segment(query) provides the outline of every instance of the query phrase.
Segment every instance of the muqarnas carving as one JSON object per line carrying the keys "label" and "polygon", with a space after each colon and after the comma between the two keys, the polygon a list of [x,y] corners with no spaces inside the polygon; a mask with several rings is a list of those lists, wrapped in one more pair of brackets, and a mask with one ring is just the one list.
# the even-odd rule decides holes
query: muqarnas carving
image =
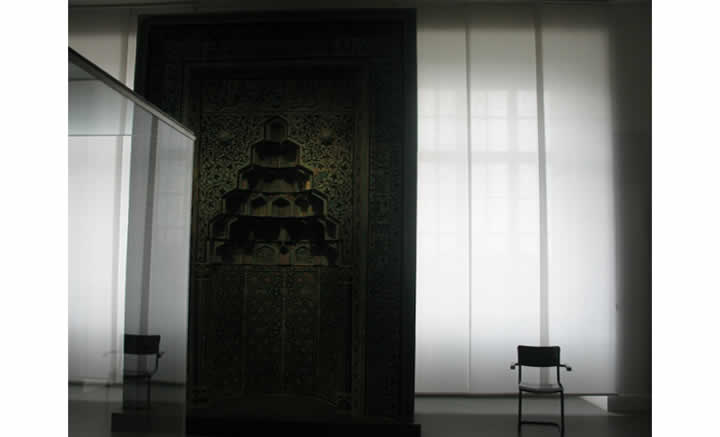
{"label": "muqarnas carving", "polygon": [[264,139],[251,146],[251,163],[239,170],[237,187],[223,195],[223,212],[217,215],[210,221],[209,262],[222,263],[266,265],[337,265],[340,251],[338,220],[327,214],[327,196],[313,187],[313,171],[300,164],[301,147],[287,138],[287,121],[275,116],[264,124]]}

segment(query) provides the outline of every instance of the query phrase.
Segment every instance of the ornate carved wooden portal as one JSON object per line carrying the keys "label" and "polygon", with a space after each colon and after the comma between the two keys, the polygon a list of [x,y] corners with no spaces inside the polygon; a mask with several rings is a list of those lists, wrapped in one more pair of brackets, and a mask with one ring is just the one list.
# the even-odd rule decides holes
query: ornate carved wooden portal
{"label": "ornate carved wooden portal", "polygon": [[[341,242],[338,238],[338,220],[328,213],[328,196],[313,186],[315,176],[320,170],[302,166],[301,147],[288,138],[288,123],[280,117],[274,117],[263,124],[264,139],[250,147],[250,163],[239,170],[236,188],[224,194],[222,200],[222,211],[209,221],[209,262],[256,265],[337,265]],[[328,150],[333,162],[343,162],[339,168],[331,169],[332,179],[353,161],[335,150]],[[333,144],[330,128],[325,128],[322,146],[327,147]],[[338,180],[341,184],[350,186],[349,178],[341,176]],[[315,162],[320,165],[328,163]],[[335,187],[327,187],[333,191]]]}
{"label": "ornate carved wooden portal", "polygon": [[376,12],[150,17],[141,21],[139,33],[137,90],[158,106],[187,123],[197,134],[194,188],[188,382],[190,406],[272,411],[297,416],[325,416],[341,413],[411,419],[413,407],[415,220],[415,65],[414,13],[408,11]]}
{"label": "ornate carved wooden portal", "polygon": [[201,103],[193,115],[201,130],[197,180],[198,204],[195,240],[195,283],[203,289],[198,340],[203,351],[196,360],[198,376],[192,401],[214,405],[241,405],[244,399],[267,395],[284,395],[301,403],[320,402],[335,410],[351,410],[352,391],[352,322],[359,319],[360,301],[352,299],[353,278],[363,275],[358,233],[368,214],[361,195],[367,183],[367,172],[360,163],[367,163],[367,137],[362,70],[357,68],[318,66],[293,67],[280,64],[237,70],[202,67],[194,71],[191,90]]}

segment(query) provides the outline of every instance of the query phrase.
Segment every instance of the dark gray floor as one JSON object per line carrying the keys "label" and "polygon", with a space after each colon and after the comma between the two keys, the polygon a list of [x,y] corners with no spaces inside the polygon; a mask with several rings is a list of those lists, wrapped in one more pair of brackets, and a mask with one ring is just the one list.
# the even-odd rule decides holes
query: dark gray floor
{"label": "dark gray floor", "polygon": [[[517,398],[478,398],[418,397],[415,406],[415,422],[422,424],[422,436],[427,437],[458,437],[481,436],[494,437],[517,436]],[[642,437],[651,435],[650,415],[620,415],[608,413],[578,397],[567,397],[566,402],[566,436],[591,437]],[[558,399],[534,399],[523,400],[523,413],[528,415],[525,420],[538,419],[556,421],[559,410]],[[522,425],[522,437],[559,436],[559,431],[552,427],[529,425]]]}
{"label": "dark gray floor", "polygon": [[[422,437],[457,437],[482,436],[493,437],[516,436],[517,400],[511,397],[417,397],[415,408],[416,412],[415,421],[422,425]],[[69,416],[68,421],[70,437],[125,437],[183,435],[183,432],[165,433],[112,433],[110,429],[112,412],[120,411],[121,390],[117,387],[89,386],[69,386]],[[608,413],[578,397],[567,397],[566,402],[566,437],[643,437],[651,435],[650,415],[620,415]],[[559,411],[558,399],[544,399],[536,398],[524,400],[523,407],[528,419],[555,420]],[[154,387],[153,398],[159,405],[182,399],[184,391],[175,387]],[[558,430],[551,427],[524,425],[521,437],[559,436]]]}

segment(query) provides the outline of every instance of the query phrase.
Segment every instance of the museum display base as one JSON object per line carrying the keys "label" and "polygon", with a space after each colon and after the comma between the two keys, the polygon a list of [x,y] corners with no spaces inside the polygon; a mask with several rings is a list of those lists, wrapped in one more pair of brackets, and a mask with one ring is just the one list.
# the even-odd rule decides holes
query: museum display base
{"label": "museum display base", "polygon": [[141,432],[164,433],[182,435],[184,430],[184,418],[185,416],[184,405],[180,404],[162,403],[153,403],[149,409],[125,409],[112,413],[111,428],[112,432]]}
{"label": "museum display base", "polygon": [[265,417],[258,415],[251,415],[235,414],[229,410],[224,411],[197,409],[189,410],[186,419],[187,435],[218,436],[252,435],[275,436],[299,435],[326,436],[340,436],[355,437],[365,436],[382,437],[386,436],[401,437],[420,437],[420,424],[398,422],[390,419],[378,417],[355,417],[348,415],[339,415],[321,418],[277,417]]}

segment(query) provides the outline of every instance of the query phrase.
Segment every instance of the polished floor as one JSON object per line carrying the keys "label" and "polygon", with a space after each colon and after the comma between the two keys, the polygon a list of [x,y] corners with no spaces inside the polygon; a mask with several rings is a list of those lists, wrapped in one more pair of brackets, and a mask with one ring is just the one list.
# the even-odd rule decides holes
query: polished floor
{"label": "polished floor", "polygon": [[[510,397],[417,397],[415,422],[422,425],[422,437],[495,437],[516,436],[517,399]],[[117,387],[70,385],[69,390],[69,437],[116,437],[155,436],[159,437],[184,435],[182,419],[177,419],[176,432],[111,432],[111,417],[113,412],[120,411],[122,391]],[[642,437],[651,435],[650,415],[621,415],[609,413],[579,397],[567,397],[566,402],[566,436],[591,437]],[[557,399],[524,399],[523,409],[528,419],[555,420],[559,407]],[[153,387],[153,401],[160,405],[171,406],[173,402],[183,399],[185,393],[181,387]],[[521,437],[560,436],[558,430],[552,427],[524,425]],[[172,407],[167,408],[163,411],[172,411]]]}

